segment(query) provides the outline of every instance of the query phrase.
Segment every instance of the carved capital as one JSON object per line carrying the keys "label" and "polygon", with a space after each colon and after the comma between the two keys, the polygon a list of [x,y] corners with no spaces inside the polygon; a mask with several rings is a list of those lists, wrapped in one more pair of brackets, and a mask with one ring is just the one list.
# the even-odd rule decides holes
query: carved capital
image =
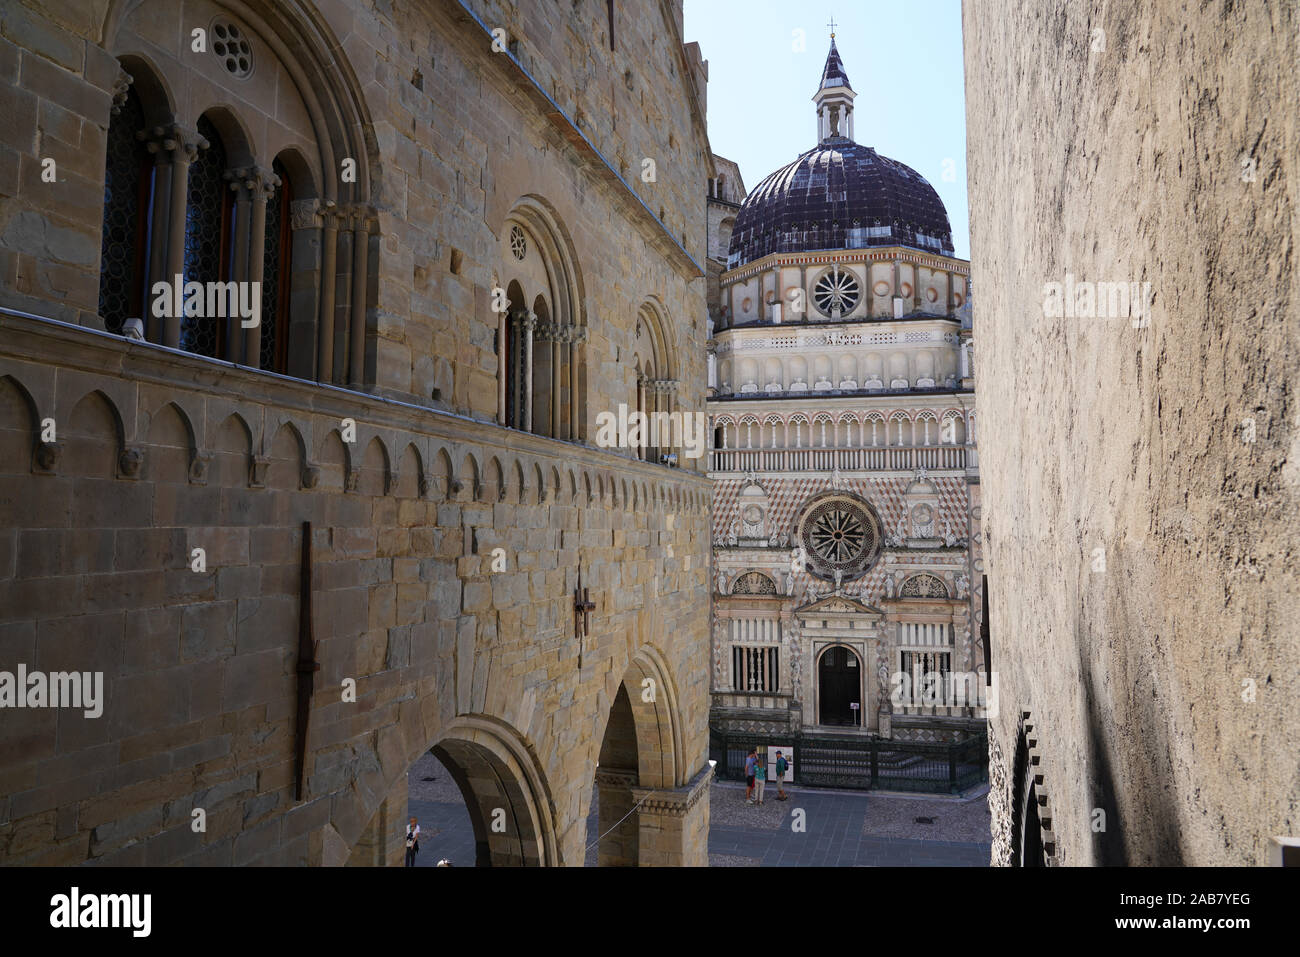
{"label": "carved capital", "polygon": [[318,486],[320,478],[320,468],[314,465],[308,464],[302,469],[301,478],[301,488],[308,490],[314,489]]}
{"label": "carved capital", "polygon": [[323,220],[321,213],[319,200],[313,199],[295,200],[290,203],[290,228],[294,230],[321,227]]}
{"label": "carved capital", "polygon": [[113,103],[111,110],[112,115],[118,115],[125,104],[131,84],[134,82],[134,78],[124,70],[119,70],[112,89]]}
{"label": "carved capital", "polygon": [[428,473],[422,470],[417,477],[418,489],[418,493],[421,498],[427,497],[430,487],[430,479]]}
{"label": "carved capital", "polygon": [[350,493],[358,491],[358,487],[360,472],[358,468],[349,468],[346,473],[344,479],[344,485],[345,491]]}

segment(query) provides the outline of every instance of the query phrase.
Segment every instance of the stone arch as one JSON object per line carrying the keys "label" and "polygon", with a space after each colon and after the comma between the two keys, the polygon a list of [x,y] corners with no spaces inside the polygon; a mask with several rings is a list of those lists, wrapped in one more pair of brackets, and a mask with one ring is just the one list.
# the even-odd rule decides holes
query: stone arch
{"label": "stone arch", "polygon": [[401,453],[397,469],[397,480],[395,484],[395,494],[400,498],[411,499],[423,497],[427,490],[428,482],[421,452],[414,442],[408,442]]}
{"label": "stone arch", "polygon": [[520,504],[525,504],[528,494],[528,488],[525,478],[525,473],[522,465],[518,459],[514,459],[511,478],[514,501]]}
{"label": "stone arch", "polygon": [[305,441],[300,431],[292,421],[286,419],[275,432],[268,449],[270,463],[267,473],[266,484],[268,488],[291,490],[298,490],[306,484],[306,471],[308,464]]}
{"label": "stone arch", "polygon": [[444,500],[450,499],[454,491],[455,473],[452,458],[445,447],[439,447],[433,458],[431,470],[431,479],[430,488],[434,491]]}
{"label": "stone arch", "polygon": [[[574,243],[555,208],[540,195],[522,195],[505,216],[499,231],[504,276],[528,276],[546,285],[544,293],[532,290],[530,298],[518,284],[515,296],[506,291],[512,310],[498,315],[499,368],[505,373],[506,409],[502,410],[502,423],[556,438],[586,440],[587,402],[585,341],[587,324],[585,290]],[[522,368],[530,382],[515,382],[512,377]],[[526,238],[520,247],[515,245],[516,236]]]}
{"label": "stone arch", "polygon": [[[499,719],[478,715],[463,715],[454,719],[442,732],[431,750],[448,769],[462,793],[474,827],[478,866],[553,866],[562,864],[555,827],[555,806],[545,774],[530,746],[514,728]],[[505,812],[506,826],[504,832],[492,830],[492,822],[499,809]]]}
{"label": "stone arch", "polygon": [[598,835],[588,835],[588,843],[598,843],[600,865],[611,866],[666,862],[658,858],[666,848],[640,846],[640,822],[635,812],[640,789],[670,791],[686,783],[681,723],[677,703],[677,691],[663,658],[653,646],[644,645],[633,655],[618,684],[603,728],[595,781],[599,794]]}
{"label": "stone arch", "polygon": [[503,500],[507,491],[507,485],[504,471],[497,456],[492,456],[488,461],[483,478],[483,489],[482,494],[485,501],[492,502]]}
{"label": "stone arch", "polygon": [[474,501],[479,499],[484,494],[483,479],[477,459],[472,452],[466,454],[462,462],[459,478],[462,485],[462,496],[467,500]]}
{"label": "stone arch", "polygon": [[344,489],[351,473],[351,455],[348,445],[343,442],[340,430],[336,428],[330,430],[323,439],[316,455],[316,461],[319,472],[318,486],[323,490],[336,491]]}
{"label": "stone arch", "polygon": [[[101,45],[116,56],[148,104],[146,129],[155,141],[183,139],[194,145],[193,130],[204,114],[220,126],[223,139],[234,137],[228,161],[236,181],[251,182],[254,193],[273,182],[273,163],[283,159],[295,183],[308,200],[293,228],[312,232],[312,242],[297,244],[314,261],[300,264],[316,294],[294,304],[303,323],[320,326],[320,336],[301,334],[294,337],[302,348],[289,358],[289,373],[298,377],[364,384],[368,341],[364,319],[371,284],[354,281],[351,301],[334,303],[338,274],[360,269],[363,278],[379,248],[369,236],[372,214],[368,204],[379,183],[378,142],[358,77],[325,18],[315,15],[308,4],[253,0],[215,0],[200,7],[221,9],[251,37],[260,41],[258,79],[269,76],[278,96],[295,100],[289,114],[301,122],[275,122],[284,115],[258,105],[231,93],[215,57],[194,60],[162,52],[146,57],[148,38],[175,25],[179,7],[156,0],[109,0],[100,31]],[[338,233],[337,273],[325,276],[321,267],[322,224],[318,215],[322,205],[354,215]],[[220,356],[253,367],[259,366],[261,326],[242,336],[229,336],[224,346],[233,353]],[[159,189],[149,214],[158,228],[185,222],[186,210],[171,208],[171,189]],[[148,324],[147,338],[176,348],[181,345],[176,324],[162,321]],[[152,281],[169,277],[175,265],[166,254],[152,258],[148,271]],[[337,371],[333,355],[336,304],[346,352]],[[336,172],[343,156],[355,162],[355,177],[344,185]],[[252,237],[254,262],[261,237]],[[170,176],[169,162],[158,166]],[[196,13],[206,20],[208,9]]]}
{"label": "stone arch", "polygon": [[150,450],[145,472],[151,481],[181,483],[188,481],[192,461],[197,453],[195,434],[192,422],[183,408],[174,401],[167,401],[150,418],[146,440]]}
{"label": "stone arch", "polygon": [[374,435],[367,444],[360,460],[356,482],[356,491],[363,495],[374,496],[381,496],[385,494],[391,469],[391,461],[387,447],[379,435]]}
{"label": "stone arch", "polygon": [[210,433],[209,441],[213,462],[212,474],[214,483],[223,487],[236,487],[247,486],[251,477],[251,467],[254,445],[253,431],[244,417],[239,411],[231,411],[222,421],[214,432]]}

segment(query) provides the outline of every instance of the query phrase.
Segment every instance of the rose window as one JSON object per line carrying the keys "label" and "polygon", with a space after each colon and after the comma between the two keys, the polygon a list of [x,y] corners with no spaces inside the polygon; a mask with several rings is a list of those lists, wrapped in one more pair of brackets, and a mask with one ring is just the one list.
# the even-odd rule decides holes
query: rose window
{"label": "rose window", "polygon": [[860,287],[858,281],[852,274],[843,271],[836,266],[817,281],[814,287],[814,301],[820,310],[833,318],[837,318],[852,311],[859,301]]}
{"label": "rose window", "polygon": [[807,554],[809,570],[823,579],[835,579],[837,571],[842,580],[851,580],[861,576],[874,562],[879,553],[881,540],[877,522],[867,509],[851,498],[837,497],[815,504],[802,523],[801,538]]}

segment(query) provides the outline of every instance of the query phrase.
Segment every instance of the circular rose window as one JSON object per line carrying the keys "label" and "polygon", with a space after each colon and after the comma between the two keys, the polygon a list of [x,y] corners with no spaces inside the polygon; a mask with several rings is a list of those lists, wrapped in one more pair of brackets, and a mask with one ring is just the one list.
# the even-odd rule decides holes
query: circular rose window
{"label": "circular rose window", "polygon": [[808,558],[807,569],[822,579],[833,580],[837,571],[845,581],[860,577],[872,566],[880,553],[881,539],[878,522],[868,508],[854,498],[840,495],[825,499],[813,505],[801,522],[800,537]]}

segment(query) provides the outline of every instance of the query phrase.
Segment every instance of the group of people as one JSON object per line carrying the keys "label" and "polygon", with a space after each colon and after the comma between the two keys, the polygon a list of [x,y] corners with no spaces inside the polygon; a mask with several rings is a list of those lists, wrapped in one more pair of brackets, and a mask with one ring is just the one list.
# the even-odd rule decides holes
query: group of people
{"label": "group of people", "polygon": [[[766,758],[760,754],[757,748],[752,748],[746,759],[745,772],[747,785],[746,794],[746,803],[762,805],[768,770]],[[777,799],[781,801],[788,800],[783,785],[789,765],[781,750],[777,750],[775,754],[774,771],[778,790]]]}

